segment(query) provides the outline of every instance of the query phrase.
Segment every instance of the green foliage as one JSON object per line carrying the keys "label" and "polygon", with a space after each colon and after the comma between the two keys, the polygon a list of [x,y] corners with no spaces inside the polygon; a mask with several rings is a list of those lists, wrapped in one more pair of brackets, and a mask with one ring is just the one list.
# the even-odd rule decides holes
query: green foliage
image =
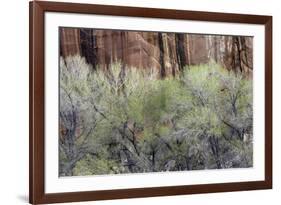
{"label": "green foliage", "polygon": [[103,158],[99,158],[92,156],[88,154],[82,160],[78,161],[74,169],[74,175],[94,175],[113,174],[121,173],[122,167],[119,168],[117,163],[116,163],[112,160],[110,160],[104,157]]}
{"label": "green foliage", "polygon": [[[111,64],[106,72],[97,68],[95,72],[83,59],[76,56],[71,58],[61,59],[61,77],[60,81],[61,97],[60,112],[71,110],[74,106],[78,116],[77,120],[81,130],[87,131],[75,134],[74,146],[77,153],[82,151],[73,167],[72,175],[86,175],[137,172],[168,171],[239,167],[252,167],[252,81],[239,73],[235,73],[212,63],[204,65],[185,67],[183,73],[177,77],[167,76],[163,80],[155,70],[146,71],[134,68],[126,68],[120,63]],[[69,154],[61,149],[61,164],[67,164]]]}

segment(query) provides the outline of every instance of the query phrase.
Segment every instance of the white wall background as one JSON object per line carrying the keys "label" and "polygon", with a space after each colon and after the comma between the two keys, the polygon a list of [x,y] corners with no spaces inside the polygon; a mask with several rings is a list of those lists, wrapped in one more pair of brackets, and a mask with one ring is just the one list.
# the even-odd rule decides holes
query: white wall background
{"label": "white wall background", "polygon": [[[9,1],[1,1],[0,8],[0,21],[1,25],[0,40],[0,67],[1,71],[0,76],[0,143],[0,204],[14,205],[21,204],[27,204],[28,197],[28,0],[17,0]],[[196,0],[81,0],[72,0],[72,2],[79,2],[118,5],[165,8],[193,10],[228,12],[273,15],[273,85],[274,89],[273,128],[274,179],[273,190],[252,191],[225,193],[205,194],[165,197],[132,199],[79,203],[72,203],[81,205],[88,204],[105,205],[112,204],[121,205],[159,204],[163,205],[174,204],[206,204],[210,205],[214,204],[218,205],[249,204],[280,204],[281,198],[281,165],[280,161],[281,153],[281,138],[278,136],[281,134],[278,115],[281,114],[281,101],[280,92],[278,88],[281,87],[281,62],[280,58],[281,52],[281,7],[278,0]]]}

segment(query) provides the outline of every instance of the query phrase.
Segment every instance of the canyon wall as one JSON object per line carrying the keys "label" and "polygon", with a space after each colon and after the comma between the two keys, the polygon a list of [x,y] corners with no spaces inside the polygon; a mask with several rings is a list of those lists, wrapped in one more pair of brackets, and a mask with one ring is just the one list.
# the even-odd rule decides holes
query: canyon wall
{"label": "canyon wall", "polygon": [[101,30],[82,28],[60,28],[59,32],[60,36],[60,55],[64,57],[77,54],[85,57],[88,63],[92,64],[94,69],[98,67],[105,70],[112,63],[119,61],[125,67],[136,67],[142,69],[158,69],[161,76],[170,75],[174,75],[186,65],[191,65],[202,64],[214,61],[220,64],[226,68],[238,72],[242,72],[249,76],[252,76],[253,64],[253,37],[231,36],[210,35],[192,34],[133,31]]}

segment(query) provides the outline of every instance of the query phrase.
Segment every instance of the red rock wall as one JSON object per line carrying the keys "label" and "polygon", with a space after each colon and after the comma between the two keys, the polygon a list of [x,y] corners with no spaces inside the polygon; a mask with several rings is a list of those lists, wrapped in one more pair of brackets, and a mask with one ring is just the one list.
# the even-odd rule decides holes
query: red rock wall
{"label": "red rock wall", "polygon": [[60,28],[60,52],[63,57],[77,54],[85,57],[88,62],[99,68],[106,69],[108,65],[117,61],[122,62],[124,66],[131,67],[136,67],[142,69],[155,69],[164,71],[165,75],[174,74],[180,70],[185,65],[193,65],[207,63],[211,60],[218,62],[228,69],[239,70],[246,73],[251,73],[253,68],[252,63],[253,54],[252,53],[253,42],[252,37],[218,36],[212,35],[184,34],[148,32],[123,31],[109,30],[82,29],[70,28]]}

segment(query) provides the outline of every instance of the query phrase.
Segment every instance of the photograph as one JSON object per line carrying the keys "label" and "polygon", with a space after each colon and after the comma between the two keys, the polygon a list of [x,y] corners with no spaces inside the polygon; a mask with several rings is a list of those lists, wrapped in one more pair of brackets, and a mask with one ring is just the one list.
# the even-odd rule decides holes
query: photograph
{"label": "photograph", "polygon": [[29,202],[33,204],[41,204],[185,195],[267,189],[272,189],[272,98],[272,52],[273,16],[249,12],[239,13],[225,9],[225,13],[211,9],[193,10],[188,7],[152,7],[132,5],[110,5],[86,3],[31,1],[29,7]]}
{"label": "photograph", "polygon": [[199,170],[249,169],[253,168],[253,42],[253,36],[201,34],[153,31],[138,31],[105,29],[99,28],[59,27],[58,31],[59,45],[59,77],[59,116],[58,121],[59,177],[101,175],[134,174],[161,172],[177,172],[186,171],[188,178],[188,172]]}

